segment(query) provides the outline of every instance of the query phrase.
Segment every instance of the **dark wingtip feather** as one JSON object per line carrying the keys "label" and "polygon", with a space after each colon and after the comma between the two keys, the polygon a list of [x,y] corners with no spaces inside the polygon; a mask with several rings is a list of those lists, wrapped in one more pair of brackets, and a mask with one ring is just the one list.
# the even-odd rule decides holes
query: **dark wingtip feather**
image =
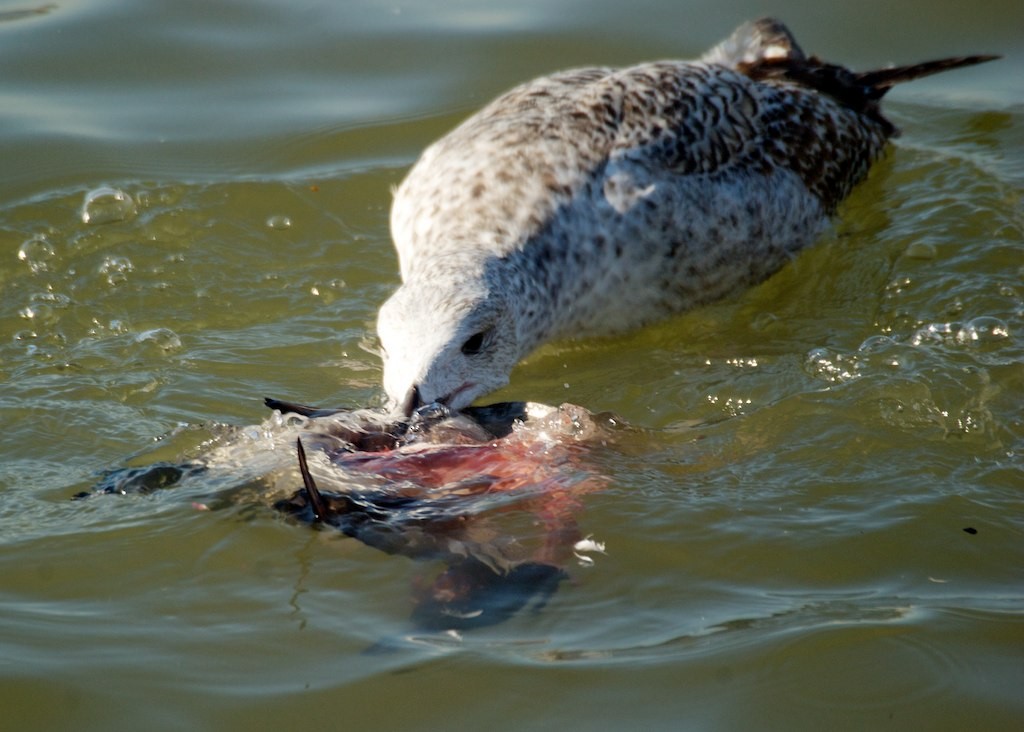
{"label": "dark wingtip feather", "polygon": [[749,64],[740,64],[739,70],[756,80],[778,80],[796,83],[829,96],[852,110],[870,117],[883,126],[886,135],[898,134],[896,128],[881,113],[879,101],[894,85],[942,72],[995,60],[1000,57],[993,55],[972,55],[935,60],[921,63],[862,72],[853,72],[843,66],[827,63],[815,56],[805,59],[797,59],[789,57],[765,58]]}
{"label": "dark wingtip feather", "polygon": [[909,65],[862,72],[855,75],[858,81],[865,86],[872,88],[880,92],[879,96],[897,84],[911,81],[945,71],[972,66],[996,60],[1002,56],[987,54],[974,55],[946,58]]}
{"label": "dark wingtip feather", "polygon": [[313,418],[330,416],[347,410],[341,409],[321,408],[298,404],[268,397],[265,397],[263,401],[268,408],[277,410],[283,413],[291,413]]}
{"label": "dark wingtip feather", "polygon": [[309,470],[304,448],[300,438],[296,439],[298,461],[300,472],[307,495],[316,521],[324,521],[328,516],[328,509],[326,503],[321,495]]}

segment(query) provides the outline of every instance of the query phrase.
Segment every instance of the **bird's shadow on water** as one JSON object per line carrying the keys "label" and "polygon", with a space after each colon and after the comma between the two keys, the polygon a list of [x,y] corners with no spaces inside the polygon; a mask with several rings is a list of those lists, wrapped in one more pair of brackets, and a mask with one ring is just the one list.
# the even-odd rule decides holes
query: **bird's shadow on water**
{"label": "bird's shadow on water", "polygon": [[[567,565],[602,547],[583,536],[577,522],[584,494],[601,487],[602,479],[586,466],[586,452],[595,439],[608,443],[598,418],[571,404],[556,408],[514,403],[453,415],[439,409],[399,426],[371,411],[318,410],[271,400],[275,416],[258,427],[238,430],[191,458],[117,468],[104,472],[91,489],[74,494],[76,501],[103,495],[144,495],[174,489],[206,510],[248,503],[267,505],[290,521],[320,531],[336,531],[383,552],[422,562],[425,569],[415,581],[410,627],[412,634],[456,634],[501,623],[524,611],[540,611],[568,576]],[[401,643],[382,641],[368,650],[377,653],[402,647]],[[291,486],[276,492],[268,486]]]}

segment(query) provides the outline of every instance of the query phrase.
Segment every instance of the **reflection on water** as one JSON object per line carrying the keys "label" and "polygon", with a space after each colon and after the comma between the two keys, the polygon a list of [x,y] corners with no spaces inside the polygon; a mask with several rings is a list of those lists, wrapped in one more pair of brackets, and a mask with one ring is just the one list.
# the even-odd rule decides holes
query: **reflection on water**
{"label": "reflection on water", "polygon": [[[573,537],[605,546],[586,567],[563,546],[560,582],[540,609],[456,634],[411,626],[418,594],[445,572],[445,562],[388,555],[333,531],[313,530],[272,510],[273,501],[301,488],[293,444],[282,425],[265,430],[265,395],[323,404],[380,405],[380,366],[372,327],[376,309],[398,281],[386,229],[390,192],[421,148],[504,88],[552,68],[696,54],[760,9],[739,1],[712,12],[651,0],[640,3],[528,3],[500,11],[480,3],[385,5],[123,3],[27,4],[0,9],[0,199],[0,379],[5,441],[0,470],[0,675],[5,721],[13,728],[253,729],[305,722],[403,728],[621,727],[639,720],[664,728],[817,729],[824,725],[1014,729],[1022,716],[1020,503],[1024,369],[1021,202],[1024,152],[1018,4],[807,8],[788,2],[775,9],[812,51],[866,66],[972,52],[1003,52],[1005,61],[895,91],[887,109],[905,134],[843,209],[833,232],[769,281],[743,296],[628,337],[548,346],[519,368],[498,399],[580,404],[630,423],[609,446],[592,443],[568,474],[602,476],[602,489],[574,496],[582,512]],[[109,471],[173,465],[242,441],[246,456],[170,489],[71,502]],[[494,527],[534,549],[544,543],[536,511],[491,514],[475,538]],[[332,491],[323,463],[311,470]],[[544,457],[545,471],[567,467]]]}

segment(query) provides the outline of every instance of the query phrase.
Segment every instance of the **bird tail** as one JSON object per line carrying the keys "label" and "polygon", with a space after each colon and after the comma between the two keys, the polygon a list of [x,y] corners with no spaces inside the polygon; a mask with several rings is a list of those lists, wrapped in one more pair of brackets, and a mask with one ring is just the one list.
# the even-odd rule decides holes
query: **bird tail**
{"label": "bird tail", "polygon": [[865,72],[856,73],[855,76],[859,83],[865,87],[875,90],[875,99],[879,98],[895,85],[946,71],[975,65],[999,59],[998,55],[981,54],[975,55],[952,57],[904,66],[886,68]]}
{"label": "bird tail", "polygon": [[854,72],[840,65],[828,63],[815,56],[806,56],[784,23],[771,18],[765,18],[740,27],[727,39],[715,47],[701,59],[707,62],[726,65],[758,81],[788,82],[809,88],[831,97],[845,106],[877,121],[888,135],[896,134],[896,129],[881,113],[879,101],[895,85],[941,72],[991,61],[1000,57],[993,55],[975,55],[954,57],[910,65],[872,70],[865,72]]}
{"label": "bird tail", "polygon": [[857,73],[851,72],[843,67],[827,63],[815,56],[807,56],[785,24],[775,18],[763,18],[741,25],[725,40],[714,47],[701,58],[705,62],[722,64],[741,71],[766,76],[796,76],[801,78],[792,80],[806,81],[817,76],[821,82],[828,78],[833,84],[839,76],[848,84],[858,84],[866,94],[870,90],[870,98],[877,99],[895,85],[945,71],[974,65],[998,59],[999,55],[974,55],[953,57],[898,67],[892,67]]}

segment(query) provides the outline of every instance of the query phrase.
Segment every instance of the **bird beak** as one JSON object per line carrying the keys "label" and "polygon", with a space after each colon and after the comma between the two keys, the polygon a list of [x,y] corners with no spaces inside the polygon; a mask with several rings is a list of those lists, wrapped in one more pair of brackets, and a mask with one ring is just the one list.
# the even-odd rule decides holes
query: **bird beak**
{"label": "bird beak", "polygon": [[405,419],[410,419],[414,411],[420,408],[424,404],[421,397],[418,385],[413,385],[407,393],[400,407],[400,412]]}

